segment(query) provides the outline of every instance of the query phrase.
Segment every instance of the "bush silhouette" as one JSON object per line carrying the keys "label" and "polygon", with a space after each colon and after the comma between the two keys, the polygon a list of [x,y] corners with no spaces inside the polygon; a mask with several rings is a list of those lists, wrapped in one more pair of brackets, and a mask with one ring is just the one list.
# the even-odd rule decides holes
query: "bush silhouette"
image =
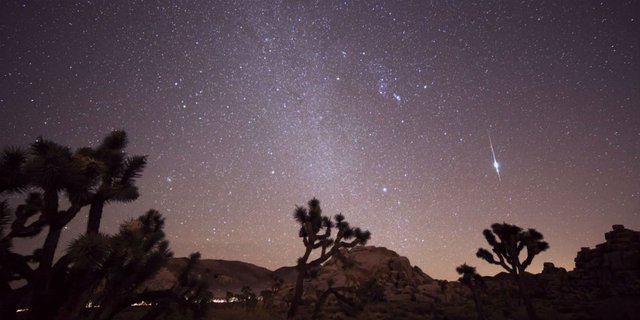
{"label": "bush silhouette", "polygon": [[460,283],[466,286],[471,290],[474,301],[478,315],[478,319],[482,320],[486,319],[482,307],[478,291],[485,286],[484,282],[481,276],[476,272],[476,268],[468,265],[466,264],[461,265],[456,268],[457,273],[461,275],[461,276],[458,280]]}

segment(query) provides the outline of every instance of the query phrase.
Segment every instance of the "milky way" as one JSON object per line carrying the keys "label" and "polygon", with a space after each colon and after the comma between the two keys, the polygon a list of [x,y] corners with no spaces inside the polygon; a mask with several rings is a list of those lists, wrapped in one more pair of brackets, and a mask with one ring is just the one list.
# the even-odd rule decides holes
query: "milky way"
{"label": "milky way", "polygon": [[[178,257],[197,250],[207,258],[241,260],[272,268],[293,264],[303,251],[292,216],[293,208],[316,196],[327,214],[344,213],[352,224],[372,231],[372,244],[393,249],[434,277],[454,279],[456,266],[464,262],[478,266],[481,273],[490,274],[499,271],[474,257],[476,249],[485,242],[480,232],[492,223],[504,221],[540,230],[552,247],[536,260],[531,270],[538,271],[545,260],[571,269],[578,248],[598,244],[614,223],[640,230],[640,4],[633,1],[588,1],[526,2],[417,1],[400,4],[395,1],[282,1],[194,2],[138,1],[126,7],[120,0],[61,4],[3,0],[0,11],[0,145],[27,145],[40,135],[72,147],[94,146],[112,129],[124,129],[130,134],[130,154],[149,154],[149,165],[139,183],[142,195],[135,203],[108,205],[103,222],[103,232],[114,232],[119,223],[155,207],[167,217],[167,234]],[[83,231],[86,217],[82,215],[65,230],[65,243]],[[499,158],[501,182],[497,178],[488,143],[487,131]]]}

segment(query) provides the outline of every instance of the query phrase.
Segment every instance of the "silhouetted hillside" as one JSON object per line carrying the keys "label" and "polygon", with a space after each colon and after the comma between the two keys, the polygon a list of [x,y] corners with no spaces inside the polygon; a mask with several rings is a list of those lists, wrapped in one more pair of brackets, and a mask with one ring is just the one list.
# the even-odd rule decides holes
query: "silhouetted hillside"
{"label": "silhouetted hillside", "polygon": [[284,267],[281,267],[275,270],[274,273],[277,276],[282,279],[286,282],[290,283],[294,281],[296,277],[297,273],[295,266],[288,266]]}
{"label": "silhouetted hillside", "polygon": [[[272,281],[271,277],[274,272],[262,267],[252,264],[244,262],[213,259],[202,259],[194,271],[202,276],[209,285],[210,291],[217,297],[224,297],[227,291],[234,292],[239,292],[245,286],[250,286],[256,292],[270,287]],[[187,258],[173,258],[169,262],[167,267],[160,271],[156,277],[147,284],[154,289],[165,289],[170,287],[176,280],[177,271],[186,264]]]}
{"label": "silhouetted hillside", "polygon": [[[452,319],[476,319],[470,292],[457,282],[435,280],[410,263],[409,259],[383,247],[364,246],[342,251],[341,258],[330,258],[305,284],[305,293],[302,314],[310,313],[319,293],[327,289],[329,285],[335,288],[366,288],[365,292],[356,290],[347,291],[362,304],[356,317],[363,319],[421,318],[427,315]],[[592,249],[584,248],[577,254],[575,271],[569,271],[556,267],[550,262],[545,263],[541,274],[524,274],[524,280],[531,293],[534,305],[539,310],[541,319],[632,319],[631,315],[638,314],[640,295],[640,233],[617,225],[605,235],[606,241]],[[211,291],[218,297],[224,297],[227,291],[238,292],[245,286],[250,286],[255,293],[270,288],[275,276],[284,279],[284,284],[273,302],[276,309],[286,310],[286,302],[291,293],[297,272],[295,267],[281,267],[274,271],[245,262],[205,259],[196,269],[210,285]],[[482,277],[487,286],[480,294],[480,300],[491,319],[525,318],[525,312],[518,298],[517,287],[508,273],[500,273],[493,276]],[[186,258],[175,258],[149,284],[155,288],[168,288],[176,279],[175,274],[186,262]],[[333,313],[345,312],[337,301],[329,299],[324,312]]]}

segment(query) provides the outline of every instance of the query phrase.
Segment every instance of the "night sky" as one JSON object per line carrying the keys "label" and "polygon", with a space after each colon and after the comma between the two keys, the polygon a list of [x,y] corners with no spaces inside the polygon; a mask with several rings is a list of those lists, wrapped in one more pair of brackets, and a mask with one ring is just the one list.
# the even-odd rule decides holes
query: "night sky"
{"label": "night sky", "polygon": [[[139,182],[141,197],[133,203],[107,206],[102,231],[113,234],[119,223],[154,207],[166,216],[166,232],[177,257],[199,250],[205,258],[240,260],[271,268],[294,264],[303,251],[292,216],[294,208],[317,196],[327,214],[345,213],[348,222],[372,231],[371,244],[395,250],[435,278],[456,279],[455,267],[465,262],[476,265],[483,275],[500,271],[475,257],[478,246],[487,246],[480,232],[494,222],[506,222],[539,229],[552,247],[536,259],[531,271],[539,271],[544,260],[571,269],[578,249],[605,241],[603,235],[614,223],[640,230],[640,1],[505,1],[501,2],[450,1],[279,1],[271,3],[264,1],[132,1],[128,7],[124,1],[59,1],[2,1],[0,8],[0,146],[26,146],[40,136],[74,147],[95,146],[113,129],[126,129],[130,138],[129,154],[148,154],[149,165]],[[85,211],[65,231],[62,248],[85,228]],[[499,165],[500,178],[495,171],[489,136]]]}

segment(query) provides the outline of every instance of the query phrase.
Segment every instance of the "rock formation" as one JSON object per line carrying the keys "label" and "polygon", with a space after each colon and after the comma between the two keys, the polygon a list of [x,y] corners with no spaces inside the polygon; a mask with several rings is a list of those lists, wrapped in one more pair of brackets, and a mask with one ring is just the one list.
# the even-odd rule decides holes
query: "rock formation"
{"label": "rock formation", "polygon": [[418,268],[411,265],[409,259],[399,255],[395,252],[383,247],[366,246],[353,248],[349,251],[344,250],[343,253],[344,260],[340,259],[332,259],[326,263],[320,272],[317,280],[320,281],[330,278],[334,279],[335,286],[350,285],[358,285],[374,279],[380,283],[389,284],[390,286],[399,287],[411,286],[416,287],[422,284],[430,283],[434,280]]}
{"label": "rock formation", "polygon": [[435,288],[437,284],[416,266],[412,266],[408,258],[399,255],[395,252],[383,247],[365,246],[353,248],[349,251],[344,250],[341,258],[334,258],[328,261],[319,271],[316,277],[309,281],[308,286],[322,290],[326,288],[330,279],[334,287],[359,287],[373,281],[384,289],[384,296],[388,301],[417,299],[420,294],[420,289],[431,286]]}
{"label": "rock formation", "polygon": [[574,274],[578,281],[585,285],[601,288],[607,288],[611,289],[611,294],[618,295],[640,294],[640,232],[627,229],[622,225],[614,225],[613,230],[605,234],[606,243],[599,244],[594,248],[582,248],[575,259],[575,265]]}

